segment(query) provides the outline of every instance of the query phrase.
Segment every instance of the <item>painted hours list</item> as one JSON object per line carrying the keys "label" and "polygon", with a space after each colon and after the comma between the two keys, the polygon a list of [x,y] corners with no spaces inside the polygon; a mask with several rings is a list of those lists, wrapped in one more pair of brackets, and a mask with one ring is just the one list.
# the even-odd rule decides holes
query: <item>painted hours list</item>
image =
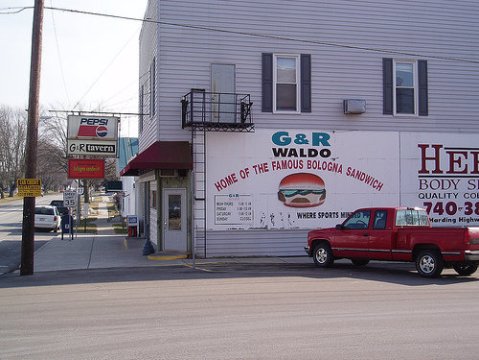
{"label": "painted hours list", "polygon": [[228,194],[230,195],[215,195],[215,224],[220,225],[248,225],[253,223],[253,204],[252,195]]}

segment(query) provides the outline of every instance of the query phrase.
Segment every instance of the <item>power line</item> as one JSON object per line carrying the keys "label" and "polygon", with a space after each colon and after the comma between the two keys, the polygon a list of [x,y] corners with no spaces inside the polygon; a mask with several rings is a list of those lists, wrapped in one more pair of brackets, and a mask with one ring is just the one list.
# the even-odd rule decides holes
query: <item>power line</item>
{"label": "power line", "polygon": [[129,43],[133,38],[136,34],[136,30],[132,35],[125,43],[122,48],[121,48],[110,62],[103,70],[97,78],[83,95],[76,103],[73,107],[74,109],[78,107],[83,99],[84,99],[93,88],[103,76],[109,68],[110,68],[120,55],[125,49]]}
{"label": "power line", "polygon": [[[51,15],[56,46],[57,54],[59,60],[61,79],[62,77],[62,82],[66,97],[67,100],[69,105],[71,103],[67,87],[65,77],[63,64],[62,57],[59,44],[54,15],[54,12],[51,12]],[[50,0],[50,2],[53,6],[53,0]]]}
{"label": "power line", "polygon": [[135,86],[136,89],[136,81],[138,80],[134,80],[130,82],[122,88],[116,92],[108,98],[104,100],[107,103],[111,100],[116,97],[120,94],[124,92],[126,90],[131,90],[129,89],[133,86]]}
{"label": "power line", "polygon": [[30,7],[14,7],[4,8],[0,9],[0,15],[18,14],[19,13],[25,10],[35,8],[32,6]]}
{"label": "power line", "polygon": [[75,110],[74,109],[70,110],[50,109],[52,110],[48,110],[48,112],[57,113],[70,113],[74,115],[75,113],[79,114],[79,115],[83,113],[86,114],[98,114],[116,116],[130,116],[147,115],[151,115],[147,113],[124,112],[95,111]]}
{"label": "power line", "polygon": [[[392,55],[396,55],[420,58],[427,58],[448,61],[467,62],[465,63],[479,64],[479,60],[470,59],[458,57],[454,57],[431,55],[426,55],[418,53],[403,51],[361,46],[316,40],[304,39],[285,36],[275,35],[233,30],[197,25],[183,24],[171,22],[153,20],[148,18],[144,19],[125,16],[93,12],[81,10],[52,7],[44,7],[49,10],[74,13],[79,14],[106,17],[116,19],[134,21],[139,21],[145,23],[151,23],[176,27],[215,32],[261,38],[295,42],[348,49],[359,50],[378,53]],[[34,7],[24,7],[22,8],[5,8],[8,9],[19,9],[15,14]],[[12,13],[3,13],[7,15]]]}

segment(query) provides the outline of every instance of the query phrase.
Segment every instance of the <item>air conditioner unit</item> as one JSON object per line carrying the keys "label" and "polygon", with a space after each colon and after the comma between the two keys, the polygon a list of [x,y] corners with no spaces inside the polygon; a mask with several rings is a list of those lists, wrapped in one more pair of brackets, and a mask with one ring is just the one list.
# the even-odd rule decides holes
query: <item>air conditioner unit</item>
{"label": "air conditioner unit", "polygon": [[163,178],[167,178],[176,177],[177,175],[177,171],[174,169],[160,169],[159,173],[159,177]]}
{"label": "air conditioner unit", "polygon": [[358,114],[365,113],[366,111],[366,100],[358,99],[345,99],[344,101],[343,99],[343,104],[344,114]]}

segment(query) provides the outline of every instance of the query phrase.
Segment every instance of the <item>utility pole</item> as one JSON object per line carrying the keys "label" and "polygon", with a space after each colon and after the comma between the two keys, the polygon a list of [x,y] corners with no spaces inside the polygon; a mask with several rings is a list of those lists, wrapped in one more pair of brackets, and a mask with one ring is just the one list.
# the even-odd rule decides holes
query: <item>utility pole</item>
{"label": "utility pole", "polygon": [[[27,131],[26,152],[26,165],[25,178],[36,178],[37,156],[39,109],[40,76],[41,62],[42,36],[44,0],[35,0],[33,22],[31,56],[30,81]],[[32,275],[34,271],[34,227],[35,205],[35,197],[24,197],[23,210],[22,238],[20,275]]]}

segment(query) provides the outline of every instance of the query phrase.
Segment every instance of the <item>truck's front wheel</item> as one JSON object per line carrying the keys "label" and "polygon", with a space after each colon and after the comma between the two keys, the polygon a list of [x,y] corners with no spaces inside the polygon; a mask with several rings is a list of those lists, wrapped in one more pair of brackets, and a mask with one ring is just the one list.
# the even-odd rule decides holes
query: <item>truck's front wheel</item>
{"label": "truck's front wheel", "polygon": [[418,255],[416,259],[416,268],[418,272],[421,276],[431,278],[438,277],[441,273],[444,267],[444,262],[440,253],[435,250],[428,249],[426,250],[422,250]]}
{"label": "truck's front wheel", "polygon": [[313,253],[313,257],[315,265],[319,267],[329,267],[333,265],[334,260],[332,251],[328,243],[324,242],[321,242],[314,247]]}

